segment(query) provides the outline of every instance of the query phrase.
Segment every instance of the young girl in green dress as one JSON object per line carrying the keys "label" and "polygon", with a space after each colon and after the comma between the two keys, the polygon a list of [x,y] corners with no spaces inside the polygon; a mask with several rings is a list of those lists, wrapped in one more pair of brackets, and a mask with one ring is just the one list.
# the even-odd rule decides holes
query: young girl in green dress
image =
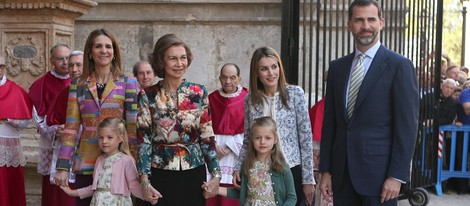
{"label": "young girl in green dress", "polygon": [[219,195],[240,199],[240,205],[260,206],[275,206],[279,205],[292,206],[296,204],[296,196],[293,177],[290,169],[286,162],[280,149],[276,122],[270,117],[266,116],[255,119],[251,126],[251,135],[249,139],[247,155],[243,162],[241,172],[241,188],[229,188],[219,187]]}
{"label": "young girl in green dress", "polygon": [[[128,206],[132,206],[131,193],[137,197],[143,199],[141,183],[139,183],[137,171],[135,164],[135,160],[131,157],[128,144],[128,138],[124,122],[119,118],[110,117],[105,119],[99,124],[98,131],[98,145],[102,152],[95,164],[95,168],[93,172],[93,184],[87,187],[73,190],[68,187],[61,187],[68,195],[83,198],[93,196],[91,202],[90,206],[113,205]],[[151,204],[156,204],[159,199],[153,199]]]}

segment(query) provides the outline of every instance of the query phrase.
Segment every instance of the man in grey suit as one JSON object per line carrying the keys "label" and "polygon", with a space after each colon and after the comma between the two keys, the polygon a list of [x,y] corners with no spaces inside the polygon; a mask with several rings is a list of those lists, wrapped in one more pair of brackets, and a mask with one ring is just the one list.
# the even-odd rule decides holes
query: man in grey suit
{"label": "man in grey suit", "polygon": [[377,1],[371,0],[356,0],[349,6],[348,21],[348,29],[353,35],[356,47],[354,52],[330,63],[325,100],[325,113],[322,133],[320,163],[321,180],[320,187],[322,194],[326,196],[333,196],[335,206],[366,205],[397,205],[397,198],[401,185],[409,181],[410,163],[413,154],[418,128],[419,97],[415,70],[410,60],[384,47],[379,40],[380,32],[384,25],[381,9]]}

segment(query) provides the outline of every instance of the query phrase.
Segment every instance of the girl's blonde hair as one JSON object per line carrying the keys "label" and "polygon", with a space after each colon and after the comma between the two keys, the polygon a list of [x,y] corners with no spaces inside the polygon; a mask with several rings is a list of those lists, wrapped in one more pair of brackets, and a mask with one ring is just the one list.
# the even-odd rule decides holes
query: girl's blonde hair
{"label": "girl's blonde hair", "polygon": [[253,138],[254,137],[253,132],[255,127],[266,127],[271,128],[271,132],[272,132],[277,142],[274,145],[271,151],[270,159],[271,163],[270,168],[273,171],[279,172],[283,172],[286,161],[282,153],[280,148],[279,141],[280,141],[278,136],[276,122],[272,118],[268,116],[256,118],[253,122],[251,126],[251,132],[249,140],[247,154],[244,161],[243,166],[243,171],[246,175],[250,174],[249,170],[252,168],[257,159],[256,158],[257,152],[254,147]]}
{"label": "girl's blonde hair", "polygon": [[103,128],[108,127],[112,128],[113,131],[115,131],[117,135],[120,139],[122,141],[119,146],[119,151],[120,151],[130,156],[132,156],[131,155],[128,142],[128,137],[126,129],[124,120],[120,118],[113,117],[109,117],[100,122],[100,123],[98,127],[98,130]]}

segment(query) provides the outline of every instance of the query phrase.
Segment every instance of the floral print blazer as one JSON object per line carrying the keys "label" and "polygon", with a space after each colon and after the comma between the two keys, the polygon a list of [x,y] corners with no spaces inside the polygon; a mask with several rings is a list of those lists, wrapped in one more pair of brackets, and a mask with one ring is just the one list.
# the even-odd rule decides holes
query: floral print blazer
{"label": "floral print blazer", "polygon": [[206,89],[203,85],[193,83],[185,81],[178,87],[176,102],[172,101],[172,97],[166,95],[162,80],[156,84],[141,91],[139,95],[139,111],[137,115],[137,125],[138,129],[137,134],[139,143],[137,167],[140,174],[151,174],[150,167],[168,170],[184,170],[193,169],[206,163],[210,173],[220,172],[216,153],[214,136],[210,114],[208,100],[208,93]]}

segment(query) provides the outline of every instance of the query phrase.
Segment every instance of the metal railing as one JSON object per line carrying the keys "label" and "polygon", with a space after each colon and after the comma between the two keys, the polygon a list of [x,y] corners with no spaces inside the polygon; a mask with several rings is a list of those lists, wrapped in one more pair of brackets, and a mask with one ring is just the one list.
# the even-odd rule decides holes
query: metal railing
{"label": "metal railing", "polygon": [[[439,87],[442,46],[442,16],[443,0],[379,0],[382,8],[385,25],[380,35],[381,43],[385,46],[407,57],[414,63],[418,80],[420,97],[429,93],[434,94],[434,98],[428,98],[426,103],[420,107],[420,127],[412,165],[420,165],[413,169],[412,182],[406,186],[411,188],[432,185],[436,182],[437,135],[438,125],[431,125],[435,110],[436,100],[439,94]],[[308,105],[312,106],[323,97],[325,90],[324,74],[328,67],[329,62],[353,52],[354,46],[354,41],[347,28],[348,7],[352,0],[283,0],[283,16],[281,54],[286,70],[286,75],[289,83],[299,85],[304,88],[308,99]],[[430,168],[434,168],[434,172],[424,175],[425,169],[428,173]],[[423,147],[436,148],[436,149],[427,149],[426,153],[422,153]]]}

